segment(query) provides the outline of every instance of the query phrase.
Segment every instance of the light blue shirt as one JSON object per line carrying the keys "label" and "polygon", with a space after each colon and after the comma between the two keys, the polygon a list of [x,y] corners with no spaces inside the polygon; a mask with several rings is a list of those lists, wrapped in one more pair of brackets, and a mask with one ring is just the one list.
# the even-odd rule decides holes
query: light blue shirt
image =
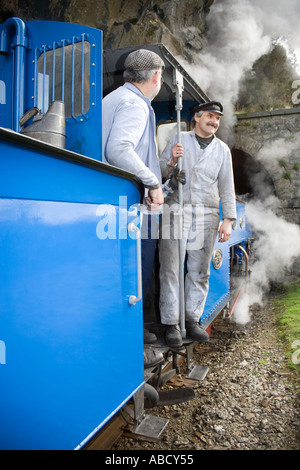
{"label": "light blue shirt", "polygon": [[161,172],[157,152],[155,137],[156,122],[154,112],[151,106],[151,101],[141,93],[137,87],[130,83],[126,83],[109,94],[103,100],[103,161],[112,165],[133,173],[143,182],[146,187],[151,187],[156,186],[161,183]]}

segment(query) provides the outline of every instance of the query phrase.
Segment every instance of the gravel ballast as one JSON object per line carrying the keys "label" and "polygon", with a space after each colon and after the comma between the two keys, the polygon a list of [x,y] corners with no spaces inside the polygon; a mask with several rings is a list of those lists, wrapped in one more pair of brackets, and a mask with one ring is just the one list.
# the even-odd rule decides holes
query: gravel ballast
{"label": "gravel ballast", "polygon": [[152,408],[147,413],[169,419],[168,425],[159,441],[151,442],[121,436],[113,446],[113,450],[293,450],[300,450],[300,439],[299,374],[287,368],[288,359],[278,336],[277,312],[271,301],[264,307],[252,309],[251,320],[248,324],[241,327],[227,318],[219,317],[212,326],[210,342],[205,344],[196,344],[194,351],[194,360],[196,364],[209,367],[209,371],[204,380],[200,382],[185,379],[185,364],[182,364],[181,375],[176,376],[164,386],[165,390],[183,386],[193,387],[195,398],[185,403]]}

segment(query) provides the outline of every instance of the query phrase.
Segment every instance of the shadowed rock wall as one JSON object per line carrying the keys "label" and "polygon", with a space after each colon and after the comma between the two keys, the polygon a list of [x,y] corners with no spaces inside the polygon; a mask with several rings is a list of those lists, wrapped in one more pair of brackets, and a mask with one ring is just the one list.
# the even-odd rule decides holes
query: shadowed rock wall
{"label": "shadowed rock wall", "polygon": [[194,55],[201,50],[205,41],[205,17],[213,0],[117,0],[18,0],[0,0],[0,22],[4,21],[11,16],[18,16],[25,20],[30,19],[64,21],[78,23],[97,28],[102,30],[104,34],[104,48],[116,48],[131,45],[143,45],[157,43],[162,43],[174,54],[184,56],[187,60],[192,61]]}
{"label": "shadowed rock wall", "polygon": [[[299,135],[300,129],[300,108],[294,108],[267,112],[239,115],[235,136],[235,149],[240,150],[251,156],[262,164],[269,174],[273,182],[274,187],[277,196],[281,202],[282,212],[283,217],[293,223],[300,224],[300,139]],[[255,185],[257,194],[260,190],[258,180]]]}

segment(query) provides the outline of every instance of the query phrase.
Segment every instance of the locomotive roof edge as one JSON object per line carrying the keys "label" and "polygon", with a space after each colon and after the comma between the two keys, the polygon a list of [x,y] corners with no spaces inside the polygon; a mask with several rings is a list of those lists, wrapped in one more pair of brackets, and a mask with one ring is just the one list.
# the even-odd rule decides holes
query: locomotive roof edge
{"label": "locomotive roof edge", "polygon": [[153,101],[155,102],[166,101],[170,101],[170,94],[174,95],[174,90],[172,90],[172,85],[173,77],[172,73],[175,68],[182,74],[184,81],[183,101],[192,101],[203,102],[211,100],[170,51],[162,44],[151,44],[153,45],[135,46],[130,46],[122,48],[112,49],[103,49],[103,92],[104,96],[123,83],[124,61],[128,54],[134,50],[142,48],[150,50],[156,53],[161,57],[165,64],[164,78],[164,82],[158,95]]}

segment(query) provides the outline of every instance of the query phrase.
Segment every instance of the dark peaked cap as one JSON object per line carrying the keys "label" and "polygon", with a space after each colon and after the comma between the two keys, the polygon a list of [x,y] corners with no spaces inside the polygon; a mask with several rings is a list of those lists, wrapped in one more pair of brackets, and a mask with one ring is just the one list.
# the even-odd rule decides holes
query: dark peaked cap
{"label": "dark peaked cap", "polygon": [[131,52],[127,57],[124,64],[126,69],[137,70],[143,71],[144,70],[150,70],[164,68],[164,63],[162,59],[161,59],[159,55],[149,50],[143,49],[138,49],[138,50]]}
{"label": "dark peaked cap", "polygon": [[221,115],[223,115],[223,107],[221,103],[216,101],[211,101],[203,103],[197,105],[194,107],[194,111],[195,113],[201,111],[212,111],[217,113]]}

